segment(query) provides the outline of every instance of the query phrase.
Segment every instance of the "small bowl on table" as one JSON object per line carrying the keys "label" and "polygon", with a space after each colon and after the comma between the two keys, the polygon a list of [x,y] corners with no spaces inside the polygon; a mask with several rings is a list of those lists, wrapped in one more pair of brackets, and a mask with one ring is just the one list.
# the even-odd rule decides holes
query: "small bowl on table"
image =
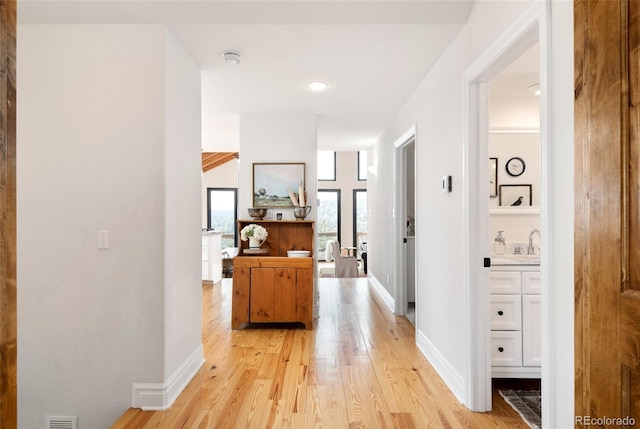
{"label": "small bowl on table", "polygon": [[308,250],[291,250],[287,251],[287,257],[300,258],[309,257],[310,255],[310,251]]}
{"label": "small bowl on table", "polygon": [[248,208],[248,212],[250,217],[254,220],[261,220],[265,217],[267,213],[267,209],[265,208],[259,208],[251,207],[253,208]]}

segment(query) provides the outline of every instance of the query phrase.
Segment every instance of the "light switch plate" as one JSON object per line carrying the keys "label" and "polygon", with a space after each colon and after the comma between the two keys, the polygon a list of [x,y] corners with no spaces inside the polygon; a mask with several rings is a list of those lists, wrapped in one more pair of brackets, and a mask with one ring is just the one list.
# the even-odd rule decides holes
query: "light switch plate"
{"label": "light switch plate", "polygon": [[442,177],[442,191],[446,193],[448,193],[452,192],[452,176],[448,175]]}

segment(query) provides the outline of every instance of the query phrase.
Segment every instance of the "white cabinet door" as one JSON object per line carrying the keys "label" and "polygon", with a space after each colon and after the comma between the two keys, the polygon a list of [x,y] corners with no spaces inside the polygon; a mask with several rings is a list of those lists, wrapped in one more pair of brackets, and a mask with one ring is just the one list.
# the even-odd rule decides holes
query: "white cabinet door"
{"label": "white cabinet door", "polygon": [[540,294],[541,285],[540,278],[540,271],[526,271],[522,273],[523,290],[522,293],[525,294]]}
{"label": "white cabinet door", "polygon": [[491,294],[521,294],[521,272],[517,271],[492,271],[490,274],[490,278],[489,282]]}
{"label": "white cabinet door", "polygon": [[208,236],[202,236],[202,280],[211,280],[210,276],[210,272],[209,267],[210,269],[209,252],[209,240]]}
{"label": "white cabinet door", "polygon": [[523,324],[522,328],[523,348],[523,366],[541,366],[541,304],[540,295],[522,295]]}

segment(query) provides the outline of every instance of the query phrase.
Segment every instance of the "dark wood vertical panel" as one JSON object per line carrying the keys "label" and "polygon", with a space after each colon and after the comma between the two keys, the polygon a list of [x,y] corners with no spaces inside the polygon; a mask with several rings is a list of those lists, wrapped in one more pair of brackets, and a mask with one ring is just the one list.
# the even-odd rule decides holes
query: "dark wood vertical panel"
{"label": "dark wood vertical panel", "polygon": [[575,2],[575,59],[576,97],[575,106],[576,192],[575,268],[576,274],[576,416],[625,418],[632,417],[640,421],[640,323],[640,185],[640,114],[637,109],[640,96],[640,4],[637,0],[613,0],[609,1],[581,0]]}
{"label": "dark wood vertical panel", "polygon": [[604,416],[619,415],[621,410],[621,399],[620,370],[618,357],[620,340],[618,314],[610,312],[619,308],[621,271],[622,271],[621,236],[622,209],[621,205],[622,177],[620,173],[621,165],[621,50],[621,1],[597,2],[591,1],[587,15],[587,30],[589,57],[585,73],[587,78],[589,114],[588,131],[589,187],[587,192],[589,221],[586,268],[588,311],[587,315],[588,331],[587,343],[589,372],[587,416]]}
{"label": "dark wood vertical panel", "polygon": [[574,5],[574,91],[575,100],[574,105],[575,128],[574,132],[575,144],[575,190],[576,200],[574,216],[575,233],[574,238],[574,247],[575,275],[574,279],[575,321],[574,328],[575,340],[575,403],[576,415],[583,415],[586,409],[588,385],[588,378],[584,376],[588,371],[588,361],[586,357],[585,338],[585,331],[588,326],[584,319],[587,312],[586,308],[587,303],[583,277],[585,248],[584,232],[588,225],[588,219],[586,215],[586,201],[582,198],[584,185],[584,171],[588,171],[588,158],[584,156],[584,148],[587,142],[586,119],[588,111],[584,72],[584,65],[588,51],[586,47],[586,16],[588,5],[587,1],[575,0]]}
{"label": "dark wood vertical panel", "polygon": [[626,158],[622,170],[625,181],[624,194],[627,212],[624,234],[625,272],[621,302],[621,336],[622,340],[621,357],[623,373],[622,400],[623,404],[622,415],[631,417],[640,422],[640,212],[640,43],[640,2],[636,1],[623,2],[623,14],[622,27],[626,29],[624,44],[621,49],[624,60],[621,66],[626,74],[626,85],[623,92],[623,106],[624,111],[622,128],[624,135],[625,152]]}
{"label": "dark wood vertical panel", "polygon": [[640,291],[640,21],[640,2],[631,0],[628,4],[626,19],[628,26],[627,41],[628,45],[626,50],[628,54],[627,63],[628,87],[627,91],[628,121],[628,132],[627,136],[628,152],[628,162],[629,174],[626,175],[629,206],[627,245],[628,251],[627,270],[629,274],[629,281],[624,288]]}
{"label": "dark wood vertical panel", "polygon": [[622,161],[624,135],[623,130],[624,115],[623,98],[624,80],[622,47],[626,36],[626,25],[622,25],[623,5],[621,1],[585,1],[575,2],[576,62],[576,115],[575,119],[576,175],[576,335],[578,343],[576,349],[576,416],[619,416],[621,411],[620,322],[620,296],[623,274],[623,240],[624,218]]}
{"label": "dark wood vertical panel", "polygon": [[16,273],[17,247],[16,240],[16,0],[0,0],[0,178],[0,427],[8,429],[17,427],[17,309],[16,294],[17,290]]}

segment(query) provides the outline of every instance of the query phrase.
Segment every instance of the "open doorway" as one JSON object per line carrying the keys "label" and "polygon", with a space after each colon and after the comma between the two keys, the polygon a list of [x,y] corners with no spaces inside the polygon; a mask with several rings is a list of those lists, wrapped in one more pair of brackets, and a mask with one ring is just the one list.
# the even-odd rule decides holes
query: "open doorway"
{"label": "open doorway", "polygon": [[415,191],[415,147],[416,137],[415,128],[411,128],[394,143],[394,238],[395,245],[394,286],[395,315],[406,315],[415,326],[415,318],[417,302],[417,294],[415,289],[416,281],[416,253],[415,232],[416,228]]}
{"label": "open doorway", "polygon": [[[465,100],[469,114],[466,124],[464,149],[465,177],[464,201],[467,208],[465,212],[465,273],[465,292],[468,311],[468,342],[470,352],[468,356],[469,384],[467,404],[473,411],[489,411],[492,407],[492,384],[493,370],[497,362],[493,349],[501,353],[507,351],[506,347],[498,346],[492,342],[492,304],[489,285],[492,274],[492,249],[499,232],[490,230],[490,195],[495,195],[497,207],[493,210],[508,212],[521,205],[528,204],[524,211],[533,211],[535,202],[529,188],[534,183],[516,182],[524,170],[535,163],[520,162],[521,155],[505,155],[493,165],[514,181],[506,181],[504,191],[504,198],[515,198],[506,209],[500,202],[500,188],[492,188],[497,183],[490,183],[491,158],[489,148],[491,134],[490,121],[490,82],[516,60],[537,44],[540,48],[538,55],[539,85],[542,90],[539,103],[539,134],[536,138],[539,142],[538,154],[540,158],[538,170],[546,172],[545,160],[548,153],[547,120],[544,89],[548,81],[544,63],[548,50],[546,35],[540,30],[545,28],[545,4],[536,4],[506,31],[465,73]],[[514,291],[519,291],[514,303],[513,319],[519,323],[508,329],[520,333],[509,333],[514,339],[510,348],[516,354],[512,357],[523,369],[522,325],[523,279],[532,275],[514,271],[505,275],[506,283],[515,282]],[[546,197],[546,182],[542,177],[539,186],[539,219],[541,238],[534,232],[534,239],[549,246],[548,231],[545,227],[549,209],[544,204]],[[525,260],[531,231],[527,231],[525,238],[515,234],[504,253],[515,253],[516,246]],[[539,291],[545,291],[544,267],[540,267],[535,284]],[[545,371],[540,367],[535,370],[544,383]],[[535,304],[541,320],[541,300]],[[542,328],[538,322],[538,335],[542,334]],[[545,343],[545,337],[541,336],[540,347]],[[502,364],[506,367],[509,363],[505,360]],[[517,202],[522,193],[522,202]]]}
{"label": "open doorway", "polygon": [[404,202],[404,219],[406,219],[406,227],[404,240],[405,248],[405,281],[404,285],[405,289],[405,315],[410,322],[415,326],[416,305],[416,280],[415,282],[416,262],[415,209],[415,139],[413,139],[403,147],[404,157]]}
{"label": "open doorway", "polygon": [[488,140],[490,186],[489,197],[489,226],[491,266],[489,276],[489,353],[492,393],[497,394],[505,385],[511,390],[539,392],[541,375],[541,339],[540,253],[543,246],[540,235],[541,185],[543,181],[541,167],[540,122],[540,73],[539,44],[536,43],[489,81]]}

